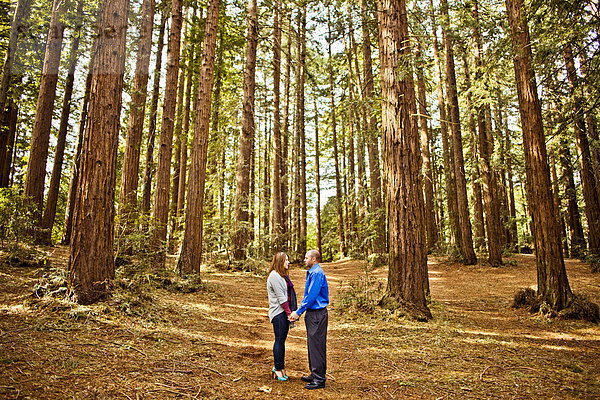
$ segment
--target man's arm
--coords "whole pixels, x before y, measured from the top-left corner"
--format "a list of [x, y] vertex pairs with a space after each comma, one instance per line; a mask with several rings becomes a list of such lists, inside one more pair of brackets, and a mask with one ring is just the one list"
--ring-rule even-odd
[[310, 282], [308, 282], [309, 286], [305, 296], [302, 301], [300, 306], [296, 312], [298, 316], [302, 315], [303, 313], [313, 305], [322, 287], [325, 277], [323, 273], [319, 274], [314, 274], [310, 276]]

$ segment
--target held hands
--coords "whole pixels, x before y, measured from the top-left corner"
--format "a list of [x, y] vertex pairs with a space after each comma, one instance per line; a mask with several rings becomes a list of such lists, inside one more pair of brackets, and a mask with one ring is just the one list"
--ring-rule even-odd
[[288, 316], [288, 320], [291, 322], [294, 322], [299, 320], [299, 317], [295, 310]]

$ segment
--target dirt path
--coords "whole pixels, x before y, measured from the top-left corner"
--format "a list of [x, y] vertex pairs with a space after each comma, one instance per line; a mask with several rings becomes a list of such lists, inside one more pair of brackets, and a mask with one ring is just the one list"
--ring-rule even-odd
[[[322, 399], [481, 398], [600, 398], [600, 330], [597, 325], [581, 322], [550, 321], [509, 307], [515, 288], [534, 285], [536, 277], [533, 257], [519, 255], [503, 268], [450, 265], [435, 259], [429, 260], [433, 320], [427, 323], [410, 322], [378, 310], [371, 316], [338, 307], [350, 278], [364, 275], [361, 262], [351, 261], [323, 264], [331, 290], [327, 389], [315, 392], [305, 391], [299, 378], [307, 369], [305, 329], [303, 321], [290, 331], [286, 349], [286, 365], [291, 382], [271, 381], [273, 331], [267, 317], [265, 278], [245, 273], [204, 272], [204, 288], [199, 292], [186, 294], [162, 289], [130, 296], [117, 296], [108, 302], [85, 308], [59, 301], [31, 300], [31, 288], [47, 270], [0, 266], [0, 398], [89, 398], [156, 399], [173, 398], [244, 399], [257, 398]], [[592, 275], [586, 265], [570, 260], [567, 265], [572, 289], [600, 302], [599, 275]], [[300, 298], [303, 292], [305, 270], [294, 269], [291, 274]], [[58, 248], [52, 257], [55, 265], [64, 263], [64, 249]], [[387, 273], [383, 269], [375, 274], [383, 281]]]

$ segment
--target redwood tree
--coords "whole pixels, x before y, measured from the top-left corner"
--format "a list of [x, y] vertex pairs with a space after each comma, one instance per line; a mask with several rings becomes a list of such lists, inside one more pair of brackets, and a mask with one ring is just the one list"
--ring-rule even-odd
[[114, 277], [114, 255], [113, 248], [114, 226], [114, 207], [119, 127], [125, 65], [125, 50], [129, 0], [106, 0], [102, 4], [98, 18], [98, 30], [97, 51], [93, 60], [89, 109], [89, 118], [86, 129], [82, 148], [77, 196], [75, 202], [69, 264], [69, 286], [73, 299], [82, 304], [89, 304], [106, 297], [110, 286], [110, 282]]

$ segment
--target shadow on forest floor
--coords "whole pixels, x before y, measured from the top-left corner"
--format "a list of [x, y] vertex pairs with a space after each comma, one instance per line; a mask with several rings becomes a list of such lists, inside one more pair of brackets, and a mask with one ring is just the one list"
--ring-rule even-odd
[[[294, 398], [370, 398], [379, 399], [412, 398], [442, 399], [457, 398], [600, 398], [600, 327], [587, 322], [552, 320], [509, 307], [516, 289], [536, 285], [535, 258], [520, 254], [510, 258], [511, 263], [501, 268], [449, 264], [438, 258], [431, 258], [429, 265], [433, 320], [426, 323], [412, 322], [377, 308], [370, 314], [339, 306], [350, 281], [364, 274], [364, 262], [351, 260], [322, 264], [330, 284], [332, 303], [329, 320], [327, 388], [316, 393], [305, 391], [299, 378], [307, 369], [305, 328], [302, 321], [290, 331], [287, 343], [286, 364], [290, 382], [271, 381], [273, 331], [267, 316], [265, 278], [249, 273], [217, 271], [206, 266], [199, 289], [189, 293], [148, 285], [145, 293], [118, 286], [111, 301], [85, 307], [52, 298], [32, 296], [33, 288], [45, 274], [65, 267], [69, 251], [62, 247], [48, 248], [50, 264], [43, 267], [0, 266], [0, 398], [95, 398], [152, 399], [175, 398]], [[600, 302], [599, 276], [591, 274], [587, 265], [569, 259], [566, 264], [572, 289]], [[296, 268], [290, 272], [300, 298], [303, 291], [305, 271]], [[375, 270], [371, 280], [385, 282], [386, 269]]]

